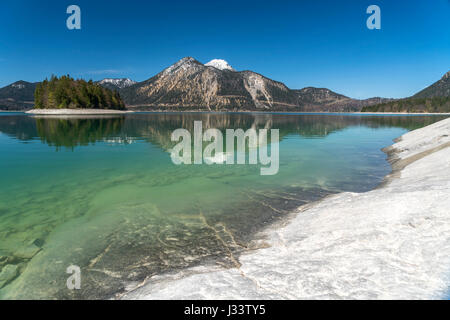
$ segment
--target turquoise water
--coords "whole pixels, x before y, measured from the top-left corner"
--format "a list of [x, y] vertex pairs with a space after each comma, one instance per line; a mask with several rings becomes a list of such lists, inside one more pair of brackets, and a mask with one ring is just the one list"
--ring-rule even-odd
[[[21, 114], [0, 112], [0, 270], [8, 265], [17, 267], [17, 273], [0, 290], [0, 298], [68, 299], [113, 297], [150, 276], [207, 262], [231, 267], [237, 263], [235, 256], [251, 248], [254, 233], [303, 204], [317, 200], [329, 194], [344, 191], [362, 192], [375, 188], [390, 171], [390, 167], [381, 148], [391, 145], [393, 139], [408, 131], [442, 119], [438, 116], [372, 116], [193, 113], [179, 114], [147, 113], [108, 117], [45, 117], [35, 118]], [[174, 145], [170, 138], [172, 131], [178, 128], [192, 130], [195, 119], [202, 122], [204, 128], [216, 128], [223, 131], [229, 128], [275, 128], [280, 130], [280, 166], [278, 174], [271, 176], [260, 176], [260, 165], [173, 165], [169, 152]], [[68, 290], [66, 286], [66, 267], [76, 265], [82, 269], [82, 285], [80, 290]]]

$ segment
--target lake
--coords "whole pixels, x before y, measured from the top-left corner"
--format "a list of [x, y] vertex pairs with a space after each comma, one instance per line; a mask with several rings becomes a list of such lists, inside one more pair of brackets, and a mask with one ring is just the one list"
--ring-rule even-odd
[[[9, 281], [0, 290], [0, 299], [95, 299], [116, 297], [125, 291], [137, 286], [148, 277], [201, 264], [216, 264], [227, 268], [238, 266], [237, 256], [244, 251], [255, 249], [255, 235], [266, 226], [285, 217], [300, 206], [338, 192], [363, 192], [375, 188], [391, 170], [386, 154], [380, 150], [392, 144], [394, 139], [411, 130], [422, 127], [445, 118], [441, 116], [403, 116], [312, 114], [223, 113], [137, 113], [118, 116], [50, 117], [33, 117], [20, 113], [0, 113], [0, 269], [16, 270]], [[261, 176], [259, 165], [174, 165], [170, 153], [176, 142], [171, 141], [171, 133], [178, 128], [193, 130], [194, 121], [201, 121], [204, 128], [229, 129], [270, 128], [279, 130], [279, 171], [276, 175]], [[81, 268], [81, 290], [68, 290], [66, 282], [70, 275], [66, 271], [72, 264]]]

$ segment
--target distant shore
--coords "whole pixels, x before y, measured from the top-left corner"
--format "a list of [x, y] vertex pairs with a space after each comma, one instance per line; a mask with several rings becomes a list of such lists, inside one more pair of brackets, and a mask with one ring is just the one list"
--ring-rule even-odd
[[220, 110], [216, 111], [212, 110], [176, 110], [170, 109], [166, 110], [162, 109], [152, 110], [126, 109], [128, 110], [92, 109], [33, 109], [29, 110], [0, 110], [0, 113], [22, 113], [38, 115], [94, 115], [117, 114], [140, 113], [252, 113], [275, 114], [338, 114], [347, 115], [351, 114], [356, 115], [421, 115], [425, 116], [432, 115], [450, 115], [450, 113], [412, 113], [374, 112], [345, 112], [323, 111], [274, 111], [252, 110]]
[[216, 266], [200, 266], [172, 274], [153, 276], [137, 288], [123, 295], [122, 299], [353, 299], [443, 299], [447, 297], [450, 277], [449, 230], [450, 184], [450, 118], [404, 134], [393, 146], [384, 149], [393, 165], [393, 171], [382, 185], [374, 190], [363, 193], [341, 193], [301, 207], [291, 215], [289, 220], [270, 227], [261, 234], [266, 237], [259, 249], [242, 254], [238, 259], [237, 268], [226, 269]]
[[99, 109], [33, 109], [25, 112], [26, 114], [39, 115], [102, 115], [121, 114], [125, 114], [133, 111], [121, 110]]
[[399, 113], [391, 112], [365, 112], [351, 111], [347, 112], [331, 111], [281, 111], [259, 110], [216, 110], [194, 109], [179, 110], [169, 109], [156, 109], [152, 110], [146, 109], [143, 105], [140, 110], [139, 107], [128, 106], [128, 110], [134, 112], [143, 112], [166, 113], [181, 113], [185, 112], [190, 113], [249, 113], [257, 113], [280, 114], [345, 114], [368, 115], [376, 114], [383, 115], [450, 115], [450, 113], [415, 113], [397, 112]]

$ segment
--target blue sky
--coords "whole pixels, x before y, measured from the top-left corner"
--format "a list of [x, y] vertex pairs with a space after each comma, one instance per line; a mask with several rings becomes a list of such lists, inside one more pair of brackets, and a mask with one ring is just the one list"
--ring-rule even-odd
[[[226, 59], [236, 70], [252, 70], [275, 80], [282, 81], [291, 88], [301, 88], [307, 86], [326, 87], [354, 98], [364, 98], [373, 96], [396, 97], [409, 96], [439, 79], [444, 73], [450, 70], [450, 0], [416, 1], [389, 0], [295, 1], [234, 0], [218, 1], [157, 1], [127, 0], [90, 1], [78, 0], [32, 1], [17, 0], [0, 3], [0, 88], [17, 80], [38, 81], [53, 74], [60, 75], [68, 73], [73, 76], [96, 80], [108, 77], [129, 77], [138, 81], [146, 80], [182, 57], [191, 56], [204, 63], [214, 58]], [[80, 6], [82, 15], [81, 30], [67, 30], [66, 25], [66, 8], [73, 3]], [[381, 30], [368, 30], [366, 9], [371, 3], [381, 7]]]

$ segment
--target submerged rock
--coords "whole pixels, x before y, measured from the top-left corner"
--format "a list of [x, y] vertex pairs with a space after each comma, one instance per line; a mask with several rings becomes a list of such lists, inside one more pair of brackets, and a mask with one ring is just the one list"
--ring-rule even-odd
[[16, 252], [15, 252], [14, 256], [21, 259], [30, 259], [34, 257], [41, 249], [36, 243], [37, 242], [36, 240], [27, 246], [20, 249]]
[[0, 288], [4, 287], [7, 284], [11, 281], [16, 278], [19, 272], [19, 269], [17, 265], [6, 265], [2, 270], [0, 273]]
[[42, 248], [42, 247], [44, 244], [44, 240], [42, 239], [36, 238], [38, 239], [36, 239], [31, 243], [33, 244], [40, 248]]

